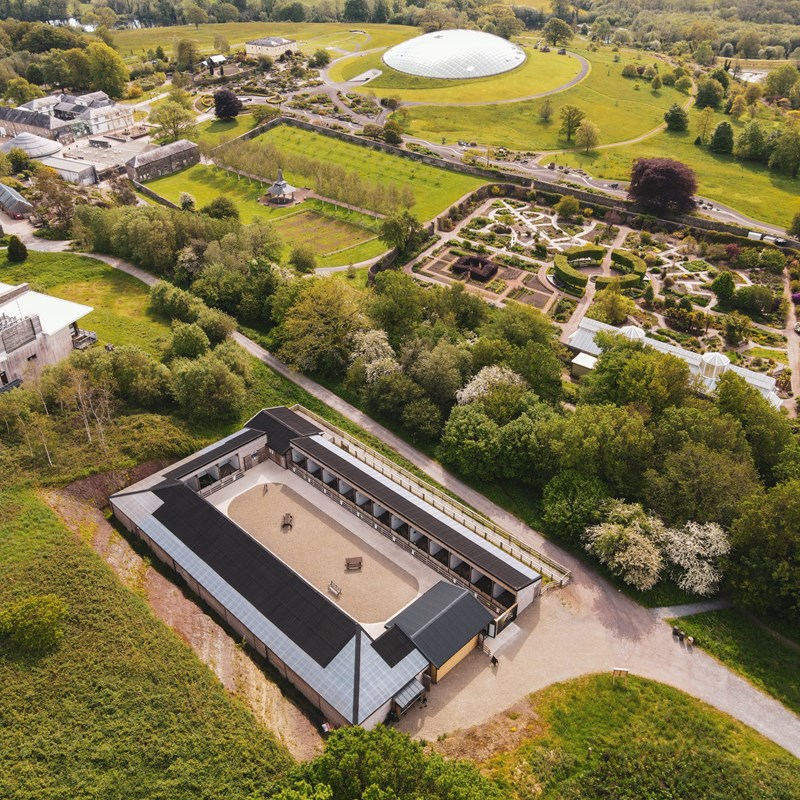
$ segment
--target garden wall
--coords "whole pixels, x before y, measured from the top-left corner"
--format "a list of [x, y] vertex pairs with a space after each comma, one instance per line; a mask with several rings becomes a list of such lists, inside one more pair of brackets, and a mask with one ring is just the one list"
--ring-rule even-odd
[[178, 209], [179, 206], [158, 194], [143, 184], [137, 181], [132, 179], [132, 182], [136, 190], [140, 192], [149, 198], [160, 204], [173, 209]]

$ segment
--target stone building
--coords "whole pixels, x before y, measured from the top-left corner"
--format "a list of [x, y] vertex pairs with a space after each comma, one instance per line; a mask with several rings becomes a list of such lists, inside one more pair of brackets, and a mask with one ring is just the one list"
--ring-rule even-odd
[[126, 162], [126, 170], [129, 178], [140, 182], [144, 182], [171, 174], [198, 163], [200, 159], [200, 151], [198, 145], [187, 140], [180, 140], [139, 154]]

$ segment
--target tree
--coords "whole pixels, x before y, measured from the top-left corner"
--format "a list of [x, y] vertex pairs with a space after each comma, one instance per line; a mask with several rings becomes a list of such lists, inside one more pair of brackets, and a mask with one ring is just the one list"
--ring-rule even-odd
[[204, 214], [215, 219], [230, 219], [239, 220], [239, 209], [235, 202], [226, 196], [220, 195], [199, 210], [199, 213]]
[[[174, 44], [174, 49], [175, 65], [176, 71], [183, 73], [191, 71], [200, 59], [200, 53], [198, 43], [189, 39], [183, 38], [178, 40]], [[186, 76], [189, 80], [189, 86], [191, 83], [191, 76]], [[173, 77], [173, 84], [175, 82]]]
[[577, 216], [580, 212], [580, 205], [578, 199], [570, 195], [564, 194], [559, 200], [555, 207], [559, 219], [571, 219]]
[[16, 106], [18, 106], [45, 95], [40, 88], [21, 77], [16, 77], [7, 81], [4, 97]]
[[767, 75], [763, 83], [764, 93], [769, 97], [788, 97], [793, 87], [800, 79], [800, 73], [794, 63], [788, 63], [770, 71]]
[[548, 317], [537, 309], [520, 303], [509, 303], [495, 314], [488, 323], [481, 328], [481, 336], [498, 339], [507, 342], [513, 346], [523, 348], [530, 342], [535, 342], [548, 345], [554, 338], [555, 330], [553, 325]]
[[454, 344], [443, 338], [432, 348], [426, 343], [418, 341], [423, 346], [419, 348], [405, 347], [401, 357], [408, 373], [424, 389], [428, 396], [442, 408], [446, 408], [455, 401], [457, 391], [463, 384], [468, 374], [471, 362], [469, 351], [466, 346]]
[[349, 360], [352, 335], [366, 327], [366, 321], [361, 308], [362, 299], [360, 294], [342, 281], [316, 279], [311, 281], [288, 310], [278, 330], [281, 357], [298, 369], [308, 372], [331, 376], [343, 375]]
[[646, 208], [656, 211], [665, 211], [675, 213], [687, 213], [695, 208], [694, 196], [697, 190], [696, 174], [685, 164], [668, 158], [657, 157], [655, 158], [640, 158], [634, 161], [628, 195], [629, 199]]
[[542, 31], [543, 38], [550, 44], [554, 46], [561, 44], [566, 45], [572, 40], [574, 33], [571, 27], [568, 23], [557, 17], [552, 17], [545, 25]]
[[325, 48], [319, 48], [312, 56], [309, 61], [309, 66], [318, 69], [326, 67], [330, 63], [331, 59], [330, 53]]
[[560, 112], [561, 125], [560, 132], [569, 142], [573, 135], [578, 128], [585, 116], [585, 112], [573, 105], [564, 105]]
[[596, 293], [594, 300], [587, 314], [591, 318], [616, 326], [622, 325], [630, 315], [636, 311], [636, 304], [631, 298], [621, 293], [618, 282], [614, 282], [605, 289]]
[[343, 10], [343, 17], [346, 22], [369, 22], [370, 10], [367, 0], [345, 0]]
[[243, 408], [246, 397], [245, 385], [242, 378], [232, 372], [228, 366], [210, 352], [197, 359], [176, 359], [172, 365], [172, 391], [183, 414], [192, 421], [231, 420], [237, 418]]
[[744, 115], [747, 110], [747, 103], [743, 94], [737, 94], [732, 101], [730, 111], [730, 116], [738, 120]]
[[10, 639], [17, 648], [32, 652], [41, 652], [49, 650], [56, 646], [64, 635], [63, 625], [68, 615], [68, 608], [64, 599], [54, 594], [30, 596], [8, 604], [0, 612], [0, 634]]
[[735, 292], [735, 282], [732, 273], [726, 270], [719, 273], [711, 285], [711, 289], [717, 297], [720, 304], [725, 305], [729, 304], [733, 297]]
[[185, 2], [183, 6], [183, 16], [186, 24], [194, 24], [196, 29], [199, 29], [199, 25], [209, 22], [209, 17], [206, 11], [198, 5], [192, 2]]
[[793, 217], [792, 222], [790, 226], [787, 230], [787, 234], [796, 238], [800, 237], [800, 211], [797, 211]]
[[766, 154], [766, 138], [764, 130], [759, 122], [753, 120], [746, 124], [736, 141], [734, 151], [735, 155], [739, 158], [750, 160], [762, 161]]
[[722, 578], [721, 559], [728, 554], [730, 547], [728, 536], [722, 528], [715, 523], [702, 524], [690, 521], [680, 529], [666, 529], [664, 540], [664, 555], [678, 572], [677, 583], [682, 590], [701, 596], [708, 596], [716, 593]]
[[713, 152], [727, 154], [732, 153], [734, 144], [734, 133], [731, 124], [724, 120], [719, 123], [715, 129], [709, 144], [709, 149]]
[[522, 375], [532, 390], [544, 401], [555, 404], [561, 400], [563, 392], [562, 383], [563, 365], [552, 345], [534, 341], [528, 341], [523, 348], [519, 349], [513, 359], [512, 364], [513, 368]]
[[544, 489], [542, 505], [543, 511], [543, 519], [549, 530], [568, 538], [577, 538], [588, 524], [597, 520], [599, 508], [608, 497], [608, 488], [599, 478], [571, 469], [560, 472], [548, 482]]
[[149, 121], [157, 127], [156, 137], [163, 142], [171, 142], [180, 139], [195, 123], [194, 115], [185, 108], [178, 104], [167, 100], [161, 104], [150, 113]]
[[714, 119], [714, 112], [712, 108], [706, 106], [700, 113], [697, 118], [697, 123], [696, 130], [699, 139], [704, 145], [710, 133]]
[[575, 141], [576, 145], [587, 153], [599, 144], [600, 130], [594, 123], [587, 119], [583, 119], [580, 123], [575, 134]]
[[661, 90], [663, 83], [661, 78], [657, 73], [651, 81], [651, 87], [654, 92], [658, 92]]
[[754, 30], [748, 30], [741, 35], [738, 42], [737, 49], [738, 53], [745, 59], [757, 58], [761, 47], [761, 38], [758, 32]]
[[728, 581], [735, 593], [737, 601], [762, 613], [774, 613], [790, 618], [800, 613], [800, 479], [793, 479], [779, 485], [763, 495], [754, 495], [743, 505], [741, 514], [731, 528], [731, 551], [728, 570]]
[[603, 511], [606, 521], [586, 529], [582, 537], [585, 549], [594, 555], [614, 573], [639, 591], [651, 589], [658, 581], [664, 565], [659, 545], [664, 536], [665, 526], [658, 518], [647, 515], [639, 505], [614, 501], [607, 504]]
[[708, 78], [699, 82], [695, 99], [695, 106], [700, 109], [708, 107], [716, 109], [718, 108], [724, 96], [724, 89], [720, 82], [712, 78]]
[[403, 272], [387, 270], [377, 273], [374, 285], [374, 293], [369, 300], [368, 309], [369, 315], [381, 328], [385, 330], [392, 345], [397, 346], [410, 335], [418, 323], [423, 320], [424, 291], [411, 276]]
[[228, 41], [226, 37], [219, 33], [214, 34], [214, 47], [217, 52], [221, 54], [228, 54], [230, 51], [230, 46]]
[[417, 218], [406, 209], [389, 215], [380, 224], [379, 237], [389, 248], [394, 248], [402, 255], [412, 250], [415, 245], [419, 242], [424, 234], [423, 226]]
[[27, 259], [28, 251], [26, 246], [16, 235], [12, 235], [9, 240], [6, 253], [8, 262], [13, 263], [22, 263]]
[[687, 111], [678, 104], [674, 102], [664, 115], [664, 119], [667, 125], [667, 130], [680, 131], [687, 131], [689, 124], [689, 116]]
[[172, 323], [172, 351], [175, 357], [194, 359], [208, 352], [210, 348], [209, 338], [200, 326], [195, 323], [184, 323], [177, 320]]
[[243, 103], [231, 89], [223, 89], [214, 93], [215, 115], [221, 120], [230, 120], [236, 118], [243, 108]]
[[538, 108], [538, 114], [542, 123], [547, 123], [551, 120], [553, 112], [553, 103], [549, 97], [546, 96]]
[[103, 91], [112, 98], [120, 98], [124, 96], [129, 77], [128, 71], [122, 58], [116, 50], [101, 42], [94, 42], [85, 50], [88, 61], [89, 76], [93, 87], [99, 91]]
[[401, 421], [405, 428], [409, 430], [413, 439], [428, 441], [436, 440], [440, 435], [442, 430], [442, 415], [440, 410], [433, 401], [425, 397], [407, 403], [401, 415]]
[[675, 89], [683, 93], [687, 94], [692, 90], [693, 83], [690, 77], [686, 75], [684, 75], [677, 79], [675, 83]]
[[693, 54], [694, 60], [699, 64], [703, 66], [708, 66], [714, 63], [715, 57], [710, 41], [704, 41], [699, 43]]
[[292, 248], [289, 258], [289, 262], [299, 273], [312, 273], [316, 268], [317, 264], [315, 251], [310, 245], [297, 245]]
[[796, 178], [800, 169], [800, 123], [788, 123], [775, 142], [768, 164], [771, 169], [775, 169], [789, 174], [792, 178]]
[[751, 329], [751, 320], [746, 316], [735, 311], [724, 316], [722, 322], [722, 330], [725, 340], [734, 347], [738, 347], [743, 342], [747, 340]]
[[491, 420], [481, 407], [473, 405], [454, 406], [445, 425], [440, 444], [439, 453], [441, 459], [457, 468], [465, 477], [486, 478], [495, 473], [499, 443], [499, 429], [497, 424]]

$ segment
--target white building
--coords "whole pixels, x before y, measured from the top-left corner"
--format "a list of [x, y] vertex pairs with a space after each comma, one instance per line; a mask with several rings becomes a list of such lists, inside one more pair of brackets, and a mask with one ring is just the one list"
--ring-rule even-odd
[[296, 40], [288, 39], [281, 37], [265, 37], [246, 42], [245, 49], [247, 58], [256, 59], [267, 56], [274, 59], [278, 58], [288, 52], [293, 53], [299, 51], [299, 46]]
[[[598, 357], [602, 351], [594, 339], [599, 331], [620, 335], [631, 341], [638, 341], [663, 353], [675, 356], [687, 363], [692, 373], [699, 381], [703, 393], [712, 395], [721, 376], [728, 371], [736, 373], [766, 398], [774, 408], [780, 407], [783, 402], [777, 393], [775, 379], [765, 374], [733, 365], [723, 353], [712, 353], [700, 354], [647, 336], [643, 330], [633, 325], [618, 328], [584, 316], [580, 322], [578, 328], [569, 338], [569, 347], [578, 353]], [[595, 366], [575, 358], [572, 363], [579, 369], [586, 367], [583, 374]]]
[[0, 283], [0, 392], [20, 384], [28, 374], [37, 373], [43, 366], [52, 365], [67, 357], [75, 349], [82, 349], [96, 342], [96, 334], [79, 328], [77, 322], [92, 311], [91, 307], [32, 291], [27, 283], [16, 286]]
[[76, 137], [109, 133], [130, 129], [134, 126], [133, 108], [116, 103], [103, 92], [94, 92], [78, 96], [64, 94], [50, 95], [32, 100], [19, 107], [41, 114], [45, 114], [52, 119], [60, 121]]

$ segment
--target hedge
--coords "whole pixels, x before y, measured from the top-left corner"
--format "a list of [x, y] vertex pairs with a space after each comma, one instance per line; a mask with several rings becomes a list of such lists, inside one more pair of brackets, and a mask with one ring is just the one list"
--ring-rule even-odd
[[569, 264], [567, 255], [561, 253], [557, 253], [554, 258], [554, 271], [559, 280], [568, 286], [577, 291], [582, 295], [588, 282], [588, 276], [579, 272]]
[[646, 273], [647, 267], [645, 261], [630, 251], [620, 250], [612, 250], [611, 255], [612, 262], [624, 271], [628, 273], [632, 273], [637, 276], [639, 280], [643, 279]]
[[588, 261], [593, 265], [600, 264], [605, 256], [606, 250], [604, 247], [595, 245], [586, 245], [572, 248], [566, 251], [565, 255], [568, 262], [572, 264], [577, 261], [581, 262]]
[[632, 273], [621, 276], [598, 276], [595, 282], [596, 289], [601, 290], [606, 288], [613, 283], [617, 282], [621, 290], [622, 289], [634, 288], [641, 285], [641, 278], [637, 274]]

